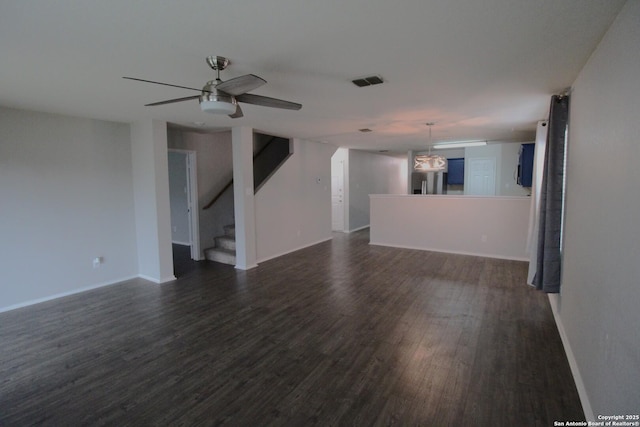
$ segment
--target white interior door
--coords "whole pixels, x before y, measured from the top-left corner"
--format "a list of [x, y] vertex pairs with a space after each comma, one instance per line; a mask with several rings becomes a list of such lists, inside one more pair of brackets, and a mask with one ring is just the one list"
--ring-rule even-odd
[[332, 231], [344, 231], [344, 162], [341, 160], [332, 164], [331, 190], [332, 192]]
[[496, 159], [491, 157], [492, 158], [470, 158], [468, 161], [468, 179], [465, 183], [465, 194], [474, 195], [495, 195], [496, 189]]

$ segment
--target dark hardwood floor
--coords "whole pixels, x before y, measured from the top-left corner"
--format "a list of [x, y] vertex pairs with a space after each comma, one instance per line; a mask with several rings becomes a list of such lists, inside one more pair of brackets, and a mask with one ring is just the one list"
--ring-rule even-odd
[[367, 230], [348, 235], [336, 234], [333, 240], [261, 264], [258, 268], [245, 272], [209, 261], [189, 264], [177, 281], [159, 286], [139, 279], [0, 314], [0, 426], [49, 425], [293, 425], [552, 426], [555, 420], [584, 420], [577, 393], [546, 296], [525, 285], [527, 264], [520, 262], [369, 246]]
[[176, 278], [181, 278], [185, 275], [189, 273], [193, 270], [198, 268], [199, 262], [195, 261], [191, 259], [191, 248], [192, 247], [178, 244], [172, 244], [172, 250], [174, 269], [174, 274]]

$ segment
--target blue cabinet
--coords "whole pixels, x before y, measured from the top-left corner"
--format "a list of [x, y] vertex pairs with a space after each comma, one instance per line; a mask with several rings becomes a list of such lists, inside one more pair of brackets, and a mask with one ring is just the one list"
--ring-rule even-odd
[[447, 185], [464, 185], [464, 158], [452, 158], [448, 160], [448, 164]]
[[530, 143], [526, 144], [522, 144], [520, 151], [518, 169], [517, 179], [517, 183], [523, 187], [531, 187], [532, 185], [533, 166], [535, 145], [534, 143]]

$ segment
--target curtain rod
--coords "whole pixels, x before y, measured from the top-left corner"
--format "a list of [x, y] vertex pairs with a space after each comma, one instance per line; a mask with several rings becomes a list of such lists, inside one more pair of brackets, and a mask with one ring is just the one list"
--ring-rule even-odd
[[570, 95], [573, 89], [571, 86], [569, 87], [568, 87], [563, 90], [555, 95], [556, 96], [560, 99]]

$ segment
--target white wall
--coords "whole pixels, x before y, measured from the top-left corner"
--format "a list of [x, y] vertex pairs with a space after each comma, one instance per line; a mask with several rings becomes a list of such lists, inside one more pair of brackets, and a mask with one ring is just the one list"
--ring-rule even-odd
[[570, 110], [567, 176], [566, 222], [561, 296], [552, 300], [579, 372], [590, 407], [587, 415], [610, 414], [637, 414], [640, 402], [640, 171], [638, 164], [640, 157], [640, 53], [640, 0], [631, 0], [626, 5], [574, 83]]
[[260, 262], [331, 238], [331, 157], [337, 147], [326, 144], [294, 139], [294, 153], [262, 187], [255, 197], [256, 234], [257, 244], [257, 258]]
[[214, 246], [214, 237], [224, 234], [223, 226], [234, 223], [233, 196], [233, 188], [228, 189], [218, 201], [209, 209], [203, 211], [202, 207], [209, 203], [218, 192], [231, 180], [233, 173], [231, 131], [212, 133], [198, 133], [172, 128], [168, 129], [168, 144], [170, 148], [196, 151], [197, 161], [198, 203], [200, 246], [202, 250]]
[[[0, 107], [0, 310], [6, 309], [130, 278], [137, 275], [137, 262], [130, 134], [129, 125], [125, 124], [10, 109]], [[104, 262], [99, 268], [93, 269], [92, 259], [101, 256]]]
[[526, 249], [530, 203], [530, 199], [522, 197], [488, 197], [429, 195], [371, 195], [371, 223], [370, 240], [371, 244], [500, 258], [522, 260], [528, 260]]
[[347, 199], [348, 219], [347, 230], [351, 231], [370, 226], [370, 211], [369, 194], [406, 194], [407, 185], [407, 159], [394, 157], [357, 150], [349, 149], [347, 155], [347, 174], [348, 186]]

